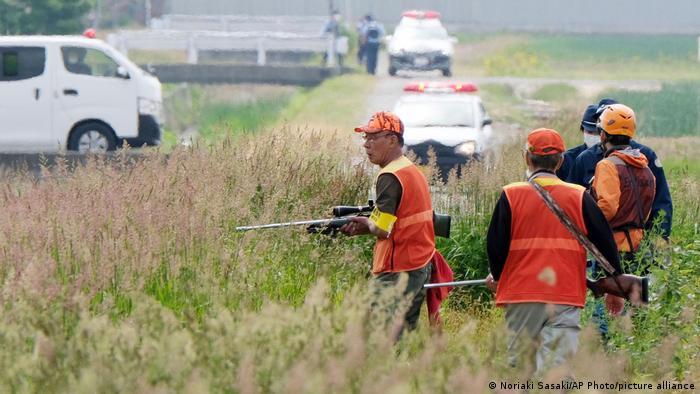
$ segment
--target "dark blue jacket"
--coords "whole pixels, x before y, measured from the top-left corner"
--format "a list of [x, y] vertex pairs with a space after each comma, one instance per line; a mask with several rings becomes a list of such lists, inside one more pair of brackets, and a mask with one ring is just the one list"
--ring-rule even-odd
[[576, 159], [583, 151], [587, 149], [587, 145], [582, 144], [566, 151], [563, 156], [563, 162], [556, 174], [559, 178], [566, 181], [569, 173], [571, 169], [574, 165]]
[[[650, 228], [660, 211], [665, 211], [666, 215], [661, 227], [664, 236], [669, 236], [671, 232], [673, 207], [670, 193], [667, 181], [661, 163], [652, 149], [635, 141], [631, 141], [631, 148], [638, 149], [648, 158], [649, 166], [656, 179], [656, 191], [649, 220], [646, 228]], [[599, 144], [585, 150], [578, 155], [566, 179], [567, 182], [581, 185], [589, 189], [591, 179], [594, 175], [596, 166], [599, 161], [603, 159], [605, 153], [601, 145]]]

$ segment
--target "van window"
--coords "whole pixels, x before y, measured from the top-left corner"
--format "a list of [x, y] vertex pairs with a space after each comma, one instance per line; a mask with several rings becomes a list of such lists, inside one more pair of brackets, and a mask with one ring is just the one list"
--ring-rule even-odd
[[32, 78], [43, 74], [45, 69], [46, 55], [45, 48], [39, 47], [0, 47], [0, 81], [14, 81]]
[[79, 74], [103, 77], [115, 77], [119, 66], [114, 60], [103, 52], [96, 49], [72, 46], [61, 47], [64, 65], [67, 71], [75, 74]]

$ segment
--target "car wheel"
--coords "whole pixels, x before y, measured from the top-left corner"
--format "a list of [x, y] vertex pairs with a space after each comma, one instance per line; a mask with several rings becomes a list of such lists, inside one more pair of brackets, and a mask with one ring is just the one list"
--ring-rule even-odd
[[112, 151], [116, 149], [116, 139], [112, 130], [107, 126], [100, 123], [86, 123], [75, 128], [71, 134], [69, 139], [67, 148], [72, 151], [76, 151], [80, 153], [104, 153], [108, 151]]
[[394, 67], [390, 66], [388, 70], [389, 75], [392, 76], [396, 76], [397, 72], [397, 69]]
[[442, 75], [446, 77], [451, 77], [452, 75], [451, 69], [449, 68], [447, 68], [442, 70]]

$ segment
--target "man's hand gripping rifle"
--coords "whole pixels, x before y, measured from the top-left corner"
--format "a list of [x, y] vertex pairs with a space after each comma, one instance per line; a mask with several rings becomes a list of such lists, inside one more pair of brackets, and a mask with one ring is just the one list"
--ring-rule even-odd
[[[306, 226], [309, 233], [319, 233], [327, 235], [335, 235], [342, 226], [350, 222], [350, 217], [363, 216], [369, 217], [374, 208], [374, 200], [369, 200], [367, 205], [363, 206], [336, 206], [332, 208], [332, 212], [333, 218], [316, 220], [298, 221], [247, 226], [236, 227], [235, 231], [243, 231], [278, 228], [296, 226]], [[447, 215], [433, 213], [433, 222], [436, 236], [449, 237], [451, 220], [451, 216]]]

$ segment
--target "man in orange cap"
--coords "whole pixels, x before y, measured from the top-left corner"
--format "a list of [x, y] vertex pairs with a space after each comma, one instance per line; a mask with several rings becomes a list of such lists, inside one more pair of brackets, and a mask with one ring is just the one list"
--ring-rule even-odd
[[396, 286], [402, 276], [407, 276], [407, 283], [404, 295], [410, 303], [404, 317], [404, 323], [396, 334], [399, 336], [405, 325], [410, 331], [416, 328], [422, 304], [426, 297], [426, 290], [422, 287], [431, 278], [432, 259], [436, 252], [435, 247], [433, 221], [433, 212], [428, 184], [422, 172], [402, 153], [404, 127], [402, 122], [395, 114], [388, 112], [378, 112], [373, 115], [367, 125], [355, 128], [356, 132], [363, 133], [365, 151], [371, 163], [378, 165], [381, 169], [376, 182], [376, 199], [375, 208], [370, 217], [356, 217], [339, 230], [347, 235], [373, 234], [377, 239], [374, 249], [372, 272], [380, 289], [388, 289]]
[[[506, 321], [510, 334], [508, 345], [509, 359], [512, 365], [516, 365], [524, 346], [538, 343], [535, 362], [538, 372], [549, 366], [560, 364], [577, 351], [580, 319], [580, 309], [584, 307], [586, 296], [586, 251], [550, 210], [532, 185], [527, 182], [517, 182], [505, 186], [493, 213], [487, 236], [487, 251], [491, 272], [487, 279], [487, 286], [496, 291], [496, 304], [505, 308]], [[534, 130], [528, 135], [524, 157], [528, 167], [529, 178], [543, 187], [610, 262], [617, 272], [621, 273], [617, 249], [610, 227], [594, 199], [580, 186], [567, 183], [556, 177], [555, 172], [562, 163], [565, 146], [558, 132], [544, 128]]]

